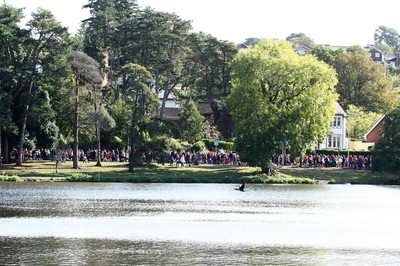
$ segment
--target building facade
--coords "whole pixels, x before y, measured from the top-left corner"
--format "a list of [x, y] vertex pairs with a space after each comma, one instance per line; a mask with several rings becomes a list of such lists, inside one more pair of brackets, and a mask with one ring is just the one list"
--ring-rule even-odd
[[337, 101], [336, 104], [336, 113], [333, 119], [331, 126], [331, 130], [329, 136], [318, 145], [320, 150], [321, 149], [344, 150], [348, 149], [348, 139], [346, 136], [346, 130], [348, 115], [343, 109]]

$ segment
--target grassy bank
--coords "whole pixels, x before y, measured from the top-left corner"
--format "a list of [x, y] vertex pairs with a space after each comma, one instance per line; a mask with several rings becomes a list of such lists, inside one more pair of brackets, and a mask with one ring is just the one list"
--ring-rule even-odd
[[59, 164], [58, 174], [56, 172], [55, 163], [47, 161], [29, 161], [24, 163], [22, 167], [18, 167], [12, 164], [3, 166], [0, 171], [3, 177], [18, 176], [20, 181], [67, 181], [110, 182], [163, 183], [239, 183], [243, 182], [250, 183], [274, 183], [285, 184], [300, 183], [304, 184], [313, 183], [326, 183], [330, 181], [334, 183], [373, 184], [400, 184], [398, 176], [373, 173], [369, 171], [358, 171], [351, 169], [327, 168], [303, 168], [283, 167], [277, 169], [277, 175], [272, 177], [260, 174], [260, 169], [256, 167], [221, 165], [201, 165], [182, 168], [178, 168], [167, 165], [153, 165], [149, 167], [136, 168], [133, 172], [128, 172], [128, 167], [127, 163], [115, 162], [102, 163], [102, 167], [97, 167], [94, 162], [84, 163], [79, 163], [80, 169], [72, 169], [72, 162], [68, 162]]

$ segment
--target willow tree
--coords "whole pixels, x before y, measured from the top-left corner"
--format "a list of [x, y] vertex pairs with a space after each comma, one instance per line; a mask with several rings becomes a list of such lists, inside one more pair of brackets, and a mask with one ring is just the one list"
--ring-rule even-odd
[[282, 143], [287, 142], [292, 153], [301, 153], [307, 144], [321, 140], [326, 137], [333, 117], [335, 113], [335, 103], [337, 96], [334, 87], [337, 82], [334, 70], [326, 64], [311, 56], [300, 56], [296, 53], [288, 42], [283, 41], [261, 40], [254, 48], [240, 50], [232, 63], [232, 69], [233, 77], [232, 81], [233, 89], [227, 100], [228, 107], [235, 121], [236, 147], [242, 160], [254, 166], [260, 166], [265, 173], [270, 173], [270, 161], [274, 152], [279, 150]]

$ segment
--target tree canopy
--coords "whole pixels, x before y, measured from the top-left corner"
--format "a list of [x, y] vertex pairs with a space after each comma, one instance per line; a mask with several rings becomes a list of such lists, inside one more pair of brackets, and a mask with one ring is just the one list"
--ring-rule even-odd
[[197, 141], [201, 140], [203, 131], [204, 122], [204, 118], [198, 111], [195, 103], [193, 100], [189, 99], [184, 105], [180, 116], [179, 123], [181, 131], [181, 138], [186, 141], [193, 144]]
[[313, 49], [316, 45], [314, 41], [303, 33], [291, 33], [286, 39], [286, 41], [291, 42], [294, 48], [298, 48], [302, 46], [305, 46], [311, 49]]
[[385, 123], [382, 129], [382, 136], [378, 142], [375, 146], [374, 150], [372, 168], [375, 171], [380, 171], [395, 172], [399, 173], [400, 169], [400, 106], [395, 109], [386, 115]]
[[289, 43], [284, 41], [262, 40], [254, 48], [240, 50], [232, 63], [233, 81], [232, 79], [233, 88], [227, 102], [235, 123], [236, 147], [242, 159], [252, 165], [256, 165], [268, 170], [273, 153], [278, 151], [282, 143], [288, 142], [290, 151], [299, 154], [304, 148], [308, 144], [322, 140], [328, 133], [335, 110], [335, 103], [337, 96], [334, 87], [337, 82], [334, 70], [324, 63], [311, 56], [300, 56], [294, 51]]
[[339, 82], [337, 86], [337, 91], [340, 96], [339, 100], [342, 106], [347, 110], [349, 105], [352, 104], [363, 109], [364, 111], [369, 112], [383, 113], [395, 107], [399, 102], [399, 93], [393, 86], [392, 79], [388, 71], [383, 65], [373, 62], [368, 55], [350, 52], [344, 52], [337, 56], [334, 64], [338, 77]]

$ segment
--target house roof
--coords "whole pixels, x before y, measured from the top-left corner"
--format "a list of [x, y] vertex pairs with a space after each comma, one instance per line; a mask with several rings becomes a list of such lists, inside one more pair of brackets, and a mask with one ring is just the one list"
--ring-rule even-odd
[[348, 117], [348, 115], [337, 101], [336, 102], [336, 114], [339, 115], [343, 115], [344, 117]]
[[367, 51], [375, 50], [383, 54], [383, 52], [379, 49], [375, 47], [370, 45], [371, 46], [366, 46], [365, 49], [369, 50]]
[[207, 102], [199, 102], [197, 106], [199, 113], [203, 115], [208, 115], [213, 114], [213, 111], [211, 107], [211, 104]]
[[395, 56], [388, 56], [384, 59], [386, 59], [386, 61], [393, 62], [391, 61], [396, 62], [397, 61], [397, 57]]
[[386, 115], [385, 113], [377, 122], [373, 125], [363, 137], [366, 138], [367, 138], [370, 133], [381, 123], [381, 121], [385, 119]]
[[[164, 111], [164, 118], [172, 120], [178, 120], [181, 112], [182, 108], [178, 108], [166, 107]], [[197, 106], [199, 113], [204, 116], [211, 115], [213, 114], [213, 110], [212, 109], [210, 103], [206, 102], [199, 102]]]
[[174, 120], [178, 120], [179, 118], [180, 110], [182, 109], [178, 108], [170, 108], [166, 107], [164, 111], [164, 117], [165, 119]]

